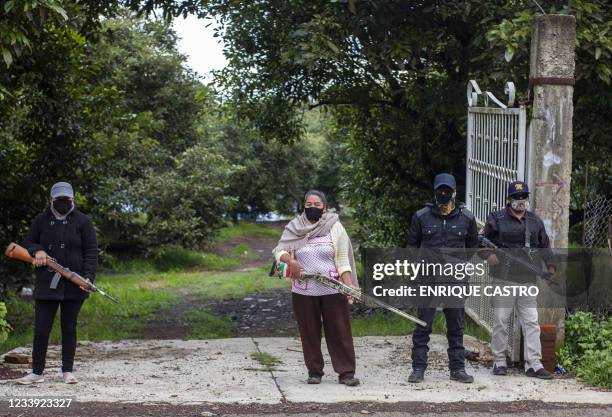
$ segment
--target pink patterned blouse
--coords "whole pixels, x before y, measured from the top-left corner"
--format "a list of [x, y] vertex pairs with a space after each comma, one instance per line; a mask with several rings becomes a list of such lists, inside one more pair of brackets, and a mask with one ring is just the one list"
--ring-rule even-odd
[[[308, 239], [306, 245], [296, 251], [295, 255], [305, 274], [320, 274], [339, 279], [339, 275], [337, 271], [334, 259], [334, 250], [331, 233], [326, 234], [328, 235]], [[302, 281], [292, 280], [292, 292], [309, 296], [319, 296], [339, 293], [337, 290], [328, 287], [313, 279], [307, 279]]]

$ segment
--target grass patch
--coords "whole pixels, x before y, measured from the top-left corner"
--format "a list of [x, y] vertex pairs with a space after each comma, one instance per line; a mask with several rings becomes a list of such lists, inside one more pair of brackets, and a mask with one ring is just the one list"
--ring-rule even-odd
[[158, 271], [173, 271], [192, 270], [196, 269], [203, 270], [225, 270], [235, 268], [240, 264], [239, 260], [233, 258], [221, 256], [213, 253], [193, 251], [177, 247], [173, 247], [165, 249], [153, 258], [153, 264]]
[[[194, 293], [205, 298], [221, 299], [235, 297], [242, 297], [276, 288], [285, 288], [289, 285], [286, 281], [267, 277], [267, 267], [262, 267], [252, 271], [240, 272], [162, 272], [102, 275], [96, 280], [96, 284], [120, 300], [118, 305], [97, 294], [92, 295], [84, 304], [79, 316], [78, 331], [79, 340], [97, 341], [136, 338], [140, 337], [148, 322], [154, 318], [158, 311], [170, 308], [179, 301], [180, 295], [177, 288], [188, 288]], [[13, 329], [8, 338], [0, 347], [0, 352], [5, 352], [16, 347], [32, 343], [34, 315], [34, 302], [12, 295], [7, 301], [7, 320]], [[191, 337], [197, 339], [227, 337], [231, 335], [231, 323], [205, 312], [197, 311], [189, 311], [186, 316], [192, 327]], [[59, 343], [61, 334], [58, 313], [50, 338], [50, 343]]]
[[[398, 336], [411, 334], [417, 325], [413, 322], [393, 314], [381, 313], [376, 313], [368, 317], [353, 319], [352, 324], [352, 330], [353, 336]], [[472, 336], [484, 341], [490, 342], [490, 335], [466, 315], [464, 325], [464, 334]], [[435, 317], [432, 328], [432, 333], [437, 334], [446, 334], [446, 324], [444, 316], [442, 312], [438, 312]], [[416, 312], [409, 312], [409, 314], [416, 315]]]
[[229, 270], [238, 267], [242, 259], [235, 259], [239, 256], [229, 257], [221, 256], [217, 254], [208, 252], [201, 252], [189, 250], [178, 247], [169, 247], [163, 249], [149, 258], [138, 258], [126, 260], [118, 259], [111, 257], [107, 257], [102, 272], [110, 273], [133, 274], [148, 274], [160, 272], [177, 271], [206, 270]]
[[[170, 307], [178, 301], [178, 295], [174, 292], [135, 287], [132, 280], [115, 279], [121, 277], [101, 277], [95, 281], [101, 287], [120, 300], [119, 304], [113, 303], [98, 294], [91, 295], [85, 302], [79, 315], [77, 332], [79, 340], [86, 340], [95, 341], [124, 339], [138, 337], [145, 327], [147, 322], [153, 318], [158, 310]], [[5, 352], [16, 347], [32, 343], [34, 316], [34, 302], [14, 296], [7, 300], [8, 320], [13, 329], [8, 338], [0, 347], [0, 352]], [[61, 339], [61, 332], [59, 316], [59, 311], [56, 316], [50, 337], [50, 343], [59, 343]]]
[[259, 352], [252, 353], [251, 356], [252, 359], [258, 362], [263, 366], [266, 371], [275, 371], [275, 366], [281, 363], [281, 362], [278, 358], [266, 352], [258, 351]]
[[393, 314], [376, 313], [368, 317], [358, 318], [352, 320], [352, 333], [354, 337], [363, 336], [393, 336], [406, 335], [412, 333], [416, 325], [410, 321]]
[[239, 244], [230, 249], [229, 254], [233, 257], [238, 258], [242, 261], [248, 261], [256, 259], [259, 256], [246, 245], [244, 244]]
[[279, 288], [286, 288], [290, 285], [284, 280], [277, 279], [268, 277], [268, 266], [260, 267], [252, 271], [233, 272], [193, 273], [170, 273], [163, 276], [165, 282], [164, 286], [171, 288], [175, 288], [188, 287], [196, 294], [205, 298], [215, 298], [220, 299], [234, 297], [242, 297], [272, 289]]
[[[175, 246], [164, 247], [158, 250], [148, 258], [142, 257], [131, 259], [121, 259], [108, 254], [105, 257], [102, 272], [129, 274], [149, 274], [159, 272], [200, 270], [201, 271], [224, 271], [238, 268], [242, 262], [256, 259], [259, 255], [253, 251], [245, 243], [239, 243], [221, 255], [216, 253], [195, 251]], [[220, 243], [242, 237], [268, 237], [279, 238], [281, 234], [279, 230], [257, 223], [244, 221], [221, 229], [216, 241]]]
[[243, 221], [221, 229], [217, 237], [217, 241], [224, 241], [241, 237], [250, 236], [259, 236], [279, 238], [282, 232], [271, 227], [265, 226], [260, 223]]
[[232, 322], [226, 319], [218, 317], [206, 311], [197, 309], [192, 309], [185, 312], [185, 317], [189, 324], [190, 328], [189, 339], [211, 339], [226, 338], [232, 336]]

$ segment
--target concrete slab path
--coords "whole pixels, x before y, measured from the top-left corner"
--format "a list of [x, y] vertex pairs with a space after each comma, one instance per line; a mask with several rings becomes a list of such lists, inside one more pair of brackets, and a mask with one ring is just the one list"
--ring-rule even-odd
[[[299, 340], [294, 338], [247, 338], [208, 340], [131, 340], [112, 342], [83, 342], [78, 346], [75, 368], [80, 384], [63, 385], [59, 368], [60, 346], [50, 346], [45, 382], [31, 386], [19, 386], [9, 381], [0, 381], [0, 395], [2, 399], [31, 397], [72, 398], [80, 402], [96, 401], [103, 402], [193, 404], [212, 403], [243, 403], [277, 404], [284, 402], [306, 402], [329, 403], [352, 401], [396, 402], [405, 401], [424, 401], [434, 403], [532, 400], [557, 403], [612, 404], [612, 392], [589, 388], [572, 378], [558, 378], [551, 381], [533, 380], [517, 371], [506, 377], [493, 377], [490, 368], [467, 361], [467, 371], [475, 376], [475, 383], [466, 385], [450, 381], [446, 367], [446, 339], [439, 335], [431, 335], [429, 366], [424, 383], [415, 385], [406, 383], [410, 368], [410, 337], [367, 337], [355, 338], [358, 368], [357, 374], [363, 385], [353, 388], [339, 385], [323, 341], [323, 348], [326, 360], [326, 374], [321, 385], [307, 385]], [[273, 355], [281, 361], [272, 371], [267, 369], [250, 356], [259, 351]], [[474, 338], [466, 337], [466, 347], [470, 350], [484, 352], [488, 347]], [[30, 353], [29, 347], [21, 347], [13, 352]], [[24, 365], [11, 365], [16, 367], [29, 368]]]

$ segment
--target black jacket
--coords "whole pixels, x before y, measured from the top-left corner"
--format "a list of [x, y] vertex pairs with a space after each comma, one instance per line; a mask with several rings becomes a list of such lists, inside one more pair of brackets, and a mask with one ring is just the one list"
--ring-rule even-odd
[[550, 242], [543, 223], [541, 219], [534, 213], [529, 211], [520, 219], [512, 215], [508, 207], [504, 209], [490, 213], [487, 218], [483, 231], [484, 236], [500, 247], [505, 248], [522, 248], [526, 247], [526, 224], [529, 228], [529, 243], [531, 248], [550, 248]]
[[[514, 216], [507, 207], [503, 209], [489, 214], [482, 232], [485, 237], [501, 248], [507, 248], [516, 256], [522, 257], [527, 261], [543, 269], [547, 266], [554, 266], [553, 255], [550, 246], [550, 241], [543, 222], [535, 213], [529, 211], [520, 219]], [[535, 282], [535, 275], [528, 269], [518, 263], [506, 260], [503, 256], [498, 255], [501, 261], [499, 265], [490, 267], [490, 273], [495, 277], [522, 283]], [[530, 256], [520, 248], [527, 248], [527, 242], [532, 251]], [[490, 252], [483, 252], [482, 256], [487, 256]]]
[[[49, 208], [36, 217], [33, 221], [27, 237], [23, 245], [33, 257], [37, 250], [43, 250], [63, 266], [94, 282], [97, 266], [98, 248], [95, 230], [89, 217], [76, 209], [64, 220], [57, 220]], [[37, 300], [81, 300], [87, 298], [88, 294], [64, 278], [61, 278], [56, 289], [51, 289], [50, 285], [54, 272], [47, 267], [41, 267], [36, 270], [35, 287], [33, 297]]]
[[442, 216], [437, 206], [429, 202], [424, 208], [418, 211], [413, 215], [410, 227], [407, 236], [406, 246], [420, 248], [474, 248], [478, 247], [478, 231], [476, 221], [474, 215], [465, 207], [463, 203], [458, 203], [455, 209], [446, 216]]

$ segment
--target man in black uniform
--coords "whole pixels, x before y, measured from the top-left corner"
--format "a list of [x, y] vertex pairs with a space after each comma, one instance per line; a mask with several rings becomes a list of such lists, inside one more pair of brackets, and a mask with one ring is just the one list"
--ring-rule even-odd
[[[478, 244], [477, 226], [474, 215], [461, 203], [455, 203], [456, 191], [456, 182], [454, 176], [443, 173], [437, 175], [434, 180], [435, 203], [430, 203], [414, 214], [407, 236], [407, 246], [418, 248], [476, 248]], [[465, 373], [463, 337], [464, 315], [464, 308], [452, 308], [444, 306], [444, 310], [447, 326], [447, 337], [449, 345], [448, 351], [450, 375], [451, 380], [467, 383], [473, 382], [473, 377]], [[428, 344], [436, 311], [436, 306], [418, 307], [418, 317], [427, 323], [427, 327], [417, 326], [413, 334], [412, 364], [413, 370], [409, 378], [409, 382], [416, 383], [423, 381], [427, 363]]]
[[[542, 220], [534, 213], [529, 211], [529, 192], [527, 184], [521, 181], [516, 181], [509, 184], [506, 201], [507, 206], [503, 209], [490, 214], [481, 233], [499, 247], [508, 249], [526, 257], [527, 253], [521, 248], [539, 248], [541, 257], [546, 262], [549, 272], [554, 273], [556, 268], [550, 261], [550, 242]], [[494, 319], [491, 346], [494, 359], [493, 375], [507, 375], [506, 358], [508, 335], [508, 324], [511, 313], [516, 308], [524, 339], [525, 370], [527, 376], [543, 379], [551, 379], [552, 375], [542, 367], [541, 356], [540, 327], [538, 321], [537, 301], [535, 296], [520, 296], [513, 297], [499, 297], [494, 300]], [[493, 252], [486, 261], [491, 265], [490, 272], [494, 279], [494, 284], [502, 285], [511, 284], [533, 284], [537, 281], [535, 275], [518, 264], [502, 263]]]

